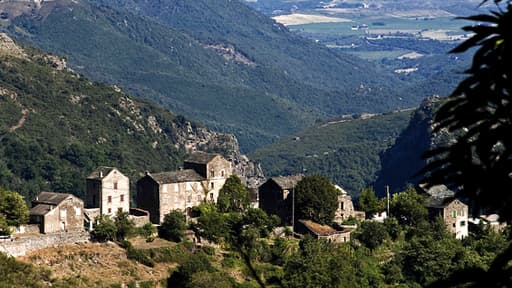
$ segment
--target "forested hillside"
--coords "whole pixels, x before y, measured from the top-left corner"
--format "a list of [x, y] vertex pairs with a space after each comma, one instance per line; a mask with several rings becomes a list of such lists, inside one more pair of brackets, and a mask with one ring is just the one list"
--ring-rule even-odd
[[356, 197], [362, 189], [372, 184], [381, 168], [381, 162], [380, 155], [394, 143], [396, 138], [408, 124], [412, 111], [399, 112], [373, 116], [369, 118], [364, 115], [357, 119], [350, 117], [338, 118], [303, 131], [274, 144], [266, 146], [251, 153], [251, 157], [261, 162], [264, 169], [269, 176], [284, 175], [299, 173], [323, 175], [344, 188]]
[[4, 35], [0, 36], [0, 186], [20, 192], [25, 196], [32, 196], [42, 190], [71, 193], [83, 197], [86, 176], [99, 165], [116, 166], [134, 179], [146, 170], [157, 171], [179, 168], [185, 155], [184, 145], [202, 142], [204, 146], [199, 148], [226, 152], [224, 146], [232, 143], [231, 136], [213, 133], [196, 124], [147, 103], [136, 100], [114, 87], [93, 83], [75, 73], [67, 71], [64, 60], [29, 49], [21, 49]]
[[45, 50], [67, 55], [70, 65], [77, 71], [95, 79], [125, 87], [135, 95], [158, 102], [171, 110], [201, 121], [209, 127], [236, 133], [244, 150], [250, 150], [276, 138], [311, 125], [315, 119], [350, 113], [383, 112], [416, 105], [429, 91], [417, 91], [413, 94], [405, 92], [408, 84], [373, 63], [331, 50], [289, 32], [287, 28], [262, 15], [238, 1], [217, 0], [183, 1], [109, 1], [105, 0], [83, 1], [58, 0], [43, 3], [41, 7], [16, 6], [10, 1], [0, 3], [0, 9], [5, 17], [4, 30], [23, 42], [35, 45]]

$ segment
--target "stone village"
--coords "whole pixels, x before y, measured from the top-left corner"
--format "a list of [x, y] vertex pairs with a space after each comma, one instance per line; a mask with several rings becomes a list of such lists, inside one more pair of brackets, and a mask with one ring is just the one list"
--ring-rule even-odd
[[[220, 191], [227, 179], [233, 174], [232, 163], [220, 155], [200, 152], [194, 152], [184, 162], [183, 168], [177, 171], [154, 173], [146, 172], [144, 176], [136, 182], [136, 192], [135, 196], [136, 208], [130, 207], [130, 180], [115, 167], [99, 167], [86, 178], [86, 197], [85, 201], [71, 194], [48, 192], [41, 192], [31, 201], [30, 224], [16, 227], [12, 237], [0, 241], [0, 251], [13, 256], [20, 256], [32, 251], [51, 246], [88, 241], [96, 218], [100, 215], [114, 216], [119, 212], [127, 212], [137, 227], [149, 223], [159, 225], [166, 214], [176, 209], [190, 216], [192, 208], [206, 202], [216, 203]], [[255, 189], [250, 189], [252, 207], [261, 209], [268, 213], [278, 215], [283, 224], [291, 226], [297, 237], [306, 234], [333, 242], [346, 242], [350, 240], [350, 232], [357, 227], [341, 224], [350, 217], [365, 221], [365, 213], [355, 209], [350, 195], [340, 187], [335, 185], [339, 192], [338, 205], [333, 222], [343, 229], [337, 230], [329, 226], [318, 224], [306, 219], [293, 219], [293, 196], [296, 185], [305, 176], [301, 175], [272, 177]], [[428, 207], [431, 216], [441, 216], [448, 229], [456, 238], [461, 239], [468, 236], [468, 206], [454, 197], [454, 193], [442, 185], [423, 190], [430, 195]], [[374, 221], [382, 221], [386, 215], [386, 211], [372, 217]]]

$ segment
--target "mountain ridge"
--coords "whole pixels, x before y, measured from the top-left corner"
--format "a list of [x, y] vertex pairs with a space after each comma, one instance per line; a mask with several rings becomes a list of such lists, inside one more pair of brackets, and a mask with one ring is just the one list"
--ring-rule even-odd
[[[214, 129], [237, 134], [244, 152], [313, 124], [315, 120], [342, 114], [370, 112], [384, 112], [416, 105], [422, 96], [402, 95], [407, 84], [372, 63], [333, 51], [291, 33], [288, 29], [238, 1], [88, 1], [57, 0], [42, 3], [40, 8], [35, 8], [24, 14], [9, 16], [10, 2], [0, 3], [0, 11], [7, 13], [10, 22], [4, 25], [4, 30], [21, 41], [54, 53], [66, 55], [73, 69], [95, 80], [120, 86], [136, 96], [156, 102], [176, 112], [198, 120]], [[225, 55], [207, 46], [230, 47], [236, 55], [241, 55], [254, 65], [249, 65], [225, 59]]]
[[[0, 186], [20, 192], [29, 199], [41, 191], [50, 191], [71, 193], [82, 197], [85, 192], [85, 177], [98, 166], [116, 166], [131, 178], [133, 183], [146, 171], [165, 171], [178, 169], [187, 153], [198, 150], [219, 153], [232, 160], [236, 172], [248, 178], [262, 176], [261, 168], [240, 153], [237, 140], [233, 135], [212, 132], [199, 124], [188, 120], [182, 116], [173, 114], [152, 104], [138, 100], [122, 92], [120, 88], [94, 83], [67, 68], [65, 61], [57, 56], [42, 54], [37, 50], [18, 46], [5, 34], [0, 35]], [[22, 51], [13, 55], [12, 51]]]

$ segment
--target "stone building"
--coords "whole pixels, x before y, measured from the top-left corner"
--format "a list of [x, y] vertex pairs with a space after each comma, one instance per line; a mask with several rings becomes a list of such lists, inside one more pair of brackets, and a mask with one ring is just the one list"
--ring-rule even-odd
[[317, 239], [323, 239], [333, 243], [341, 243], [350, 242], [351, 229], [344, 229], [341, 231], [336, 230], [330, 226], [324, 225], [319, 224], [309, 220], [298, 220], [295, 226], [294, 231], [302, 235], [308, 234], [312, 236]]
[[57, 193], [51, 192], [40, 192], [32, 202], [32, 207], [30, 210], [30, 222], [39, 225], [41, 233], [48, 233], [66, 231], [80, 231], [84, 230], [84, 215], [83, 217], [84, 204], [82, 200], [70, 194]]
[[447, 229], [454, 234], [457, 239], [462, 239], [468, 236], [468, 206], [454, 197], [455, 193], [443, 185], [438, 185], [433, 187], [432, 187], [426, 191], [430, 196], [427, 206], [431, 219], [435, 219], [437, 217], [441, 217], [446, 225]]
[[341, 224], [343, 221], [348, 220], [349, 217], [356, 217], [356, 213], [351, 196], [343, 189], [339, 186], [335, 184], [335, 187], [339, 192], [340, 193], [338, 197], [338, 206], [336, 212], [335, 210], [335, 215], [334, 222]]
[[86, 179], [86, 189], [87, 193], [86, 202], [86, 208], [99, 209], [98, 213], [102, 215], [107, 215], [114, 217], [119, 212], [129, 212], [130, 206], [129, 178], [122, 174], [118, 169], [111, 167], [104, 167], [102, 166], [93, 171]]
[[223, 186], [226, 180], [232, 173], [231, 163], [218, 154], [212, 154], [197, 152], [189, 157], [184, 163], [184, 169], [177, 171], [157, 173], [148, 173], [137, 182], [137, 203], [139, 208], [149, 211], [151, 222], [158, 224], [162, 222], [165, 215], [174, 210], [179, 210], [188, 213], [192, 207], [200, 205], [206, 201], [210, 201], [216, 203], [220, 190]]
[[285, 176], [273, 177], [269, 179], [259, 187], [259, 208], [263, 210], [270, 215], [276, 215], [280, 217], [281, 221], [285, 224], [291, 224], [292, 220], [292, 201], [294, 190], [297, 184], [305, 176], [301, 175], [293, 175], [291, 176]]

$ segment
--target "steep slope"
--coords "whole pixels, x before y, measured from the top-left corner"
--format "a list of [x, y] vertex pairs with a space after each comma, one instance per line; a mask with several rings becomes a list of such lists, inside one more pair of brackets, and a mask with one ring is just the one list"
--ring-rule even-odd
[[418, 173], [427, 163], [423, 156], [426, 151], [434, 147], [443, 146], [454, 138], [446, 131], [441, 131], [432, 135], [432, 120], [434, 115], [440, 104], [440, 99], [436, 97], [432, 97], [426, 99], [416, 111], [405, 129], [396, 140], [395, 144], [381, 156], [382, 167], [374, 184], [373, 185], [380, 196], [384, 196], [385, 186], [389, 185], [392, 192], [402, 191], [408, 184], [417, 185], [423, 176]]
[[13, 1], [0, 2], [0, 9], [5, 17], [5, 30], [18, 39], [46, 50], [67, 55], [71, 66], [77, 71], [93, 78], [126, 87], [137, 96], [155, 100], [172, 110], [200, 120], [210, 127], [236, 133], [244, 149], [249, 150], [274, 139], [310, 125], [317, 118], [348, 113], [381, 112], [414, 105], [425, 95], [403, 95], [402, 88], [405, 84], [382, 70], [378, 66], [356, 58], [335, 52], [290, 33], [286, 28], [237, 1], [218, 0], [180, 1], [161, 1], [97, 0], [84, 1], [56, 0], [42, 3], [41, 7], [27, 9], [13, 8]]
[[83, 197], [86, 175], [99, 165], [117, 166], [134, 181], [144, 170], [155, 171], [179, 168], [187, 150], [196, 149], [220, 152], [242, 165], [248, 160], [239, 154], [238, 144], [233, 136], [211, 132], [197, 124], [149, 104], [133, 99], [118, 88], [93, 83], [75, 73], [67, 71], [65, 60], [29, 49], [22, 50], [7, 36], [0, 34], [0, 186], [18, 191], [28, 197], [45, 190], [72, 193]]
[[364, 115], [357, 119], [349, 117], [338, 118], [324, 124], [320, 124], [274, 144], [260, 148], [250, 154], [251, 158], [261, 161], [263, 167], [268, 175], [285, 175], [298, 173], [313, 174], [319, 174], [329, 178], [349, 191], [352, 195], [357, 196], [362, 188], [368, 187], [376, 178], [377, 173], [380, 169], [380, 153], [392, 146], [396, 138], [406, 126], [409, 121], [411, 114], [410, 110], [382, 115]]

